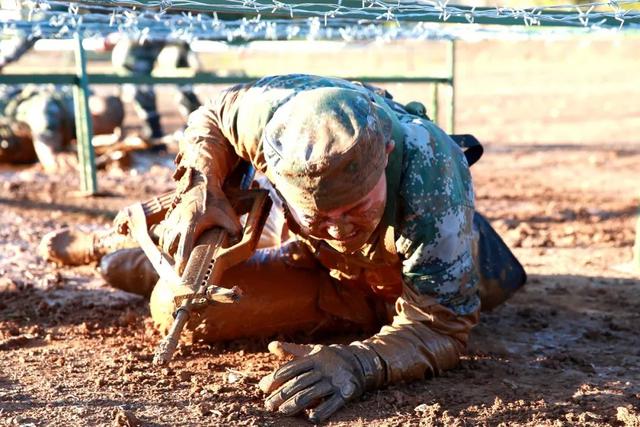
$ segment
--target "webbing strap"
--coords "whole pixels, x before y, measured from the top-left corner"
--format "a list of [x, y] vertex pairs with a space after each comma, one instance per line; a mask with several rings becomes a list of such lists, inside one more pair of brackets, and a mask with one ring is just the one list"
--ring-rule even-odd
[[450, 136], [456, 144], [463, 148], [465, 157], [469, 166], [474, 164], [482, 157], [484, 150], [482, 145], [473, 135], [467, 134], [455, 134]]

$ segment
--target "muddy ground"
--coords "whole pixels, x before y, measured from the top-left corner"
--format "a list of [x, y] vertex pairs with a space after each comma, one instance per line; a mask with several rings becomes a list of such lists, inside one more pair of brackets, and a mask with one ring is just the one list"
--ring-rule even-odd
[[[472, 335], [469, 351], [458, 368], [434, 380], [397, 386], [366, 395], [333, 418], [330, 425], [640, 425], [640, 339], [636, 333], [640, 317], [640, 282], [637, 274], [614, 267], [630, 260], [634, 236], [640, 157], [640, 138], [620, 125], [620, 116], [602, 114], [601, 105], [577, 103], [586, 114], [547, 116], [539, 111], [539, 99], [569, 103], [575, 93], [557, 91], [563, 78], [569, 81], [577, 69], [558, 66], [554, 80], [539, 71], [549, 58], [578, 54], [565, 42], [532, 65], [523, 58], [536, 62], [535, 48], [529, 57], [517, 55], [497, 42], [491, 62], [487, 58], [488, 43], [480, 53], [475, 45], [461, 51], [470, 66], [460, 73], [461, 121], [464, 130], [481, 129], [488, 147], [484, 159], [473, 168], [478, 209], [487, 215], [529, 272], [529, 284], [505, 305], [484, 316]], [[93, 267], [58, 268], [39, 259], [35, 250], [42, 234], [67, 224], [90, 230], [106, 227], [116, 210], [136, 200], [171, 189], [170, 155], [152, 157], [159, 165], [133, 172], [99, 172], [99, 182], [106, 195], [89, 199], [68, 196], [78, 185], [74, 176], [45, 176], [38, 166], [0, 169], [0, 425], [125, 425], [136, 420], [145, 425], [306, 425], [302, 419], [286, 419], [264, 412], [256, 381], [281, 362], [266, 352], [266, 341], [183, 346], [170, 370], [152, 367], [151, 354], [160, 337], [151, 325], [145, 300], [107, 288]], [[613, 104], [637, 106], [638, 84], [612, 79], [607, 86], [594, 85], [595, 96]], [[520, 93], [518, 83], [505, 95], [506, 69], [517, 63], [525, 64], [513, 82], [528, 81], [537, 89], [534, 101]], [[585, 67], [603, 78], [607, 69], [595, 51], [578, 62], [580, 78], [589, 81]], [[493, 114], [474, 116], [468, 112], [502, 106], [510, 119], [507, 125], [522, 132], [503, 135], [504, 117]], [[549, 124], [539, 142], [529, 124], [518, 128], [516, 117], [526, 124], [532, 108], [539, 127]], [[635, 56], [620, 54], [613, 65], [617, 71], [638, 65]], [[608, 128], [611, 138], [592, 138]], [[589, 143], [566, 137], [583, 134]], [[583, 97], [589, 85], [584, 84], [578, 94]], [[483, 73], [472, 74], [473, 65]]]

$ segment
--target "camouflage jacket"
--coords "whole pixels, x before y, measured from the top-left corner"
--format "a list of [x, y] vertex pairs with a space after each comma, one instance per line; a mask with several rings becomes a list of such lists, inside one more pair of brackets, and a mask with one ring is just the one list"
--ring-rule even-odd
[[428, 119], [410, 114], [404, 108], [371, 87], [339, 79], [305, 75], [284, 75], [264, 78], [252, 84], [237, 86], [226, 90], [191, 115], [181, 156], [182, 164], [202, 162], [205, 173], [219, 173], [206, 170], [206, 156], [226, 157], [226, 165], [230, 167], [239, 157], [249, 161], [269, 178], [261, 144], [262, 130], [278, 107], [299, 91], [321, 87], [342, 87], [367, 93], [374, 102], [387, 102], [387, 110], [395, 115], [398, 128], [393, 137], [396, 145], [387, 167], [388, 198], [385, 215], [378, 231], [359, 253], [347, 255], [338, 254], [322, 242], [300, 236], [310, 246], [317, 257], [330, 271], [332, 276], [344, 281], [363, 282], [373, 291], [386, 297], [397, 298], [403, 292], [402, 287], [408, 286], [427, 300], [435, 301], [460, 316], [472, 314], [479, 310], [478, 281], [472, 254], [474, 198], [470, 174], [462, 151], [447, 135]]

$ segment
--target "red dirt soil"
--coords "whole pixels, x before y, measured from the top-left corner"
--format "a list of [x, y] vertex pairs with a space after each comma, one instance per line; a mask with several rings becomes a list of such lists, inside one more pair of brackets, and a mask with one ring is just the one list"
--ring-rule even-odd
[[[609, 63], [597, 57], [603, 46], [590, 51], [577, 40], [545, 45], [544, 58], [536, 57], [536, 46], [486, 42], [482, 45], [462, 45], [458, 55], [466, 66], [460, 73], [459, 120], [461, 131], [474, 131], [489, 144], [483, 160], [473, 167], [478, 210], [486, 214], [526, 267], [530, 282], [506, 304], [482, 316], [481, 324], [473, 331], [468, 352], [460, 367], [432, 380], [391, 387], [365, 396], [333, 417], [329, 425], [537, 425], [640, 425], [640, 342], [636, 328], [640, 321], [640, 282], [637, 274], [611, 268], [630, 259], [634, 236], [640, 157], [638, 106], [638, 58], [629, 51], [608, 51]], [[306, 425], [302, 418], [284, 418], [264, 411], [257, 381], [283, 361], [265, 352], [267, 341], [243, 341], [212, 346], [197, 344], [181, 346], [171, 368], [155, 368], [150, 361], [160, 335], [152, 328], [145, 300], [107, 287], [93, 267], [58, 268], [39, 259], [35, 249], [43, 234], [66, 224], [92, 230], [106, 227], [116, 211], [131, 202], [172, 189], [170, 156], [155, 155], [156, 166], [136, 172], [99, 172], [100, 186], [109, 196], [77, 199], [68, 195], [79, 184], [76, 176], [45, 176], [39, 166], [0, 169], [0, 425]], [[579, 104], [580, 115], [548, 116], [541, 110], [562, 98]], [[636, 120], [621, 126], [620, 107], [604, 113], [599, 98], [632, 112]], [[556, 59], [578, 54], [579, 70], [552, 65]], [[588, 82], [608, 74], [609, 66], [628, 77], [608, 80], [608, 86]], [[558, 90], [577, 73], [581, 76], [575, 92]], [[540, 74], [542, 67], [553, 73], [553, 81]], [[528, 81], [534, 97], [520, 84]]]

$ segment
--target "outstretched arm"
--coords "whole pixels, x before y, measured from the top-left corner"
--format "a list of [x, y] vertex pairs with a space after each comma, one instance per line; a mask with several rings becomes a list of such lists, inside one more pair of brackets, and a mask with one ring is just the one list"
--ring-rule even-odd
[[[269, 396], [266, 401], [267, 408], [291, 415], [308, 409], [312, 422], [321, 422], [345, 404], [364, 393], [393, 383], [423, 379], [437, 375], [456, 366], [465, 350], [469, 333], [480, 317], [473, 258], [471, 253], [472, 235], [465, 233], [464, 219], [461, 228], [451, 227], [463, 231], [446, 233], [446, 228], [439, 229], [440, 237], [430, 245], [415, 241], [414, 262], [405, 261], [403, 293], [396, 302], [396, 314], [391, 325], [385, 326], [371, 338], [345, 346], [316, 346], [303, 354], [287, 351], [299, 358], [284, 365], [261, 381], [260, 386]], [[439, 257], [432, 252], [433, 248], [439, 248]], [[446, 259], [442, 248], [447, 248]]]
[[465, 349], [470, 330], [478, 322], [479, 310], [478, 282], [473, 252], [474, 233], [472, 228], [473, 196], [468, 168], [462, 153], [442, 131], [413, 125], [406, 132], [403, 160], [403, 180], [397, 193], [401, 207], [395, 226], [395, 246], [402, 260], [403, 291], [396, 303], [396, 314], [391, 325], [384, 326], [379, 333], [368, 339], [345, 346], [315, 346], [311, 352], [281, 367], [261, 382], [261, 388], [268, 393], [267, 408], [289, 414], [309, 410], [309, 416], [314, 423], [324, 420], [346, 403], [364, 393], [392, 383], [422, 379], [433, 376], [456, 366]]

